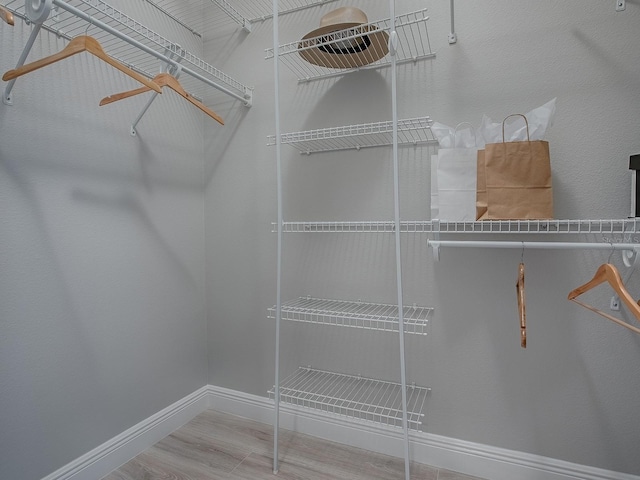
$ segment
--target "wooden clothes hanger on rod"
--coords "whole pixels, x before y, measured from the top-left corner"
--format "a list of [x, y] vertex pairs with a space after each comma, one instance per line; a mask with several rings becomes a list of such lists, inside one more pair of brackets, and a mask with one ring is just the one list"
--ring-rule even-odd
[[601, 311], [594, 307], [577, 300], [578, 296], [605, 282], [609, 284], [618, 295], [636, 319], [640, 321], [640, 306], [626, 289], [620, 274], [615, 266], [607, 263], [600, 266], [592, 280], [570, 292], [568, 296], [568, 299], [614, 322], [639, 334], [640, 334], [640, 329], [606, 313]]
[[526, 348], [527, 335], [526, 326], [525, 300], [524, 283], [525, 263], [521, 262], [518, 268], [518, 275], [516, 285], [517, 298], [519, 317], [520, 322], [521, 342], [521, 347]]
[[0, 19], [1, 19], [6, 23], [12, 26], [14, 25], [14, 17], [12, 13], [7, 9], [4, 7], [0, 6]]
[[105, 53], [99, 42], [94, 38], [87, 35], [82, 35], [72, 39], [65, 47], [64, 49], [57, 53], [20, 67], [6, 72], [2, 78], [5, 81], [12, 80], [46, 66], [67, 58], [78, 53], [85, 52], [90, 53], [143, 84], [149, 89], [161, 93], [160, 87], [140, 74], [122, 64]]
[[[222, 125], [224, 125], [223, 118], [207, 107], [201, 102], [192, 97], [189, 93], [186, 92], [177, 79], [168, 73], [160, 73], [152, 80], [161, 87], [167, 86], [212, 118]], [[140, 88], [124, 92], [111, 95], [102, 99], [99, 106], [102, 106], [149, 91], [149, 88], [141, 87]]]

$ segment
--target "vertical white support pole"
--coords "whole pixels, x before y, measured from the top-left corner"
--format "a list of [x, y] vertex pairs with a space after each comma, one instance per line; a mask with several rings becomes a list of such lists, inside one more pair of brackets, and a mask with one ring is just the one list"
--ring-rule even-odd
[[397, 100], [397, 58], [396, 54], [398, 37], [395, 28], [395, 0], [390, 0], [390, 6], [391, 30], [389, 42], [389, 48], [391, 56], [391, 69], [392, 117], [393, 156], [394, 204], [395, 240], [397, 297], [399, 326], [400, 361], [402, 398], [402, 425], [404, 436], [405, 480], [410, 480], [409, 437], [408, 433], [406, 371], [404, 330], [403, 299], [401, 242], [400, 227], [399, 176], [398, 153], [398, 123]]
[[273, 37], [274, 59], [275, 113], [276, 162], [277, 186], [277, 263], [276, 320], [275, 367], [274, 402], [275, 403], [274, 428], [273, 471], [276, 475], [279, 469], [278, 459], [280, 397], [279, 379], [280, 361], [280, 339], [281, 305], [282, 259], [283, 221], [282, 190], [281, 155], [280, 107], [279, 90], [279, 31], [278, 0], [273, 0]]

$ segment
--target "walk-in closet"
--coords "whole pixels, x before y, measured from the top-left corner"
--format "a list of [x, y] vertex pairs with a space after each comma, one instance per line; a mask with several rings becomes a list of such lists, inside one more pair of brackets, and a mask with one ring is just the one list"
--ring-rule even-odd
[[640, 3], [634, 0], [352, 0], [0, 0], [0, 206], [0, 480], [250, 479], [513, 480], [640, 480], [640, 376], [640, 207], [636, 174], [640, 167]]

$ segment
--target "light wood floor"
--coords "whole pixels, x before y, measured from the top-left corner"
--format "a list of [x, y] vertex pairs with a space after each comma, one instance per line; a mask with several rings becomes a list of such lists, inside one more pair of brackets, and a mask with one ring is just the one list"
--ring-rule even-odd
[[[280, 442], [280, 471], [276, 477], [272, 472], [272, 455], [273, 447], [272, 426], [230, 415], [208, 410], [104, 478], [103, 480], [150, 480], [160, 479], [183, 480], [338, 480], [404, 480], [404, 460], [319, 439], [281, 429]], [[413, 463], [411, 470], [411, 480], [481, 480], [476, 478]]]

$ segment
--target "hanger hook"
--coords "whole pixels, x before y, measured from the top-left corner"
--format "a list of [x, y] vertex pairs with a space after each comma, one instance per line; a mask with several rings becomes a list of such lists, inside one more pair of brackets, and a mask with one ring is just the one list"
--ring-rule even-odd
[[612, 257], [615, 251], [614, 247], [614, 243], [613, 242], [609, 242], [611, 247], [611, 251], [607, 261], [608, 264], [612, 263], [611, 262]]
[[524, 263], [524, 257], [525, 245], [524, 241], [521, 241], [522, 245], [521, 256], [520, 263]]
[[89, 20], [89, 22], [85, 31], [85, 36], [88, 36], [88, 31], [91, 26], [92, 26], [93, 22], [93, 19], [90, 15]]

